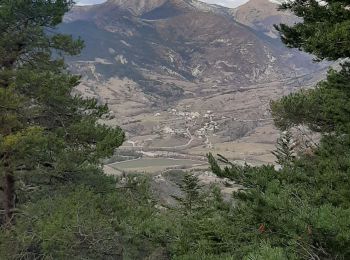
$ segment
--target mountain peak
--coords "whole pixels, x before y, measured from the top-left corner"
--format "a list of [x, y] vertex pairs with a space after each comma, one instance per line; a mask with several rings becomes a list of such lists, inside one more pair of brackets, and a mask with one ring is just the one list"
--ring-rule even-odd
[[141, 15], [145, 13], [149, 12], [156, 8], [160, 7], [166, 3], [173, 2], [184, 2], [184, 0], [110, 0], [105, 4], [110, 5], [116, 5], [121, 8], [129, 11], [135, 15]]
[[204, 11], [217, 11], [221, 9], [226, 9], [225, 7], [215, 6], [209, 4], [204, 1], [194, 0], [108, 0], [104, 5], [111, 6], [116, 6], [119, 8], [126, 10], [130, 12], [134, 15], [139, 16], [152, 11], [163, 6], [185, 9], [189, 8], [192, 9], [198, 9]]
[[263, 33], [272, 38], [279, 38], [279, 33], [275, 30], [274, 25], [283, 23], [284, 24], [293, 24], [298, 21], [298, 18], [291, 13], [286, 11], [282, 11], [278, 10], [278, 5], [284, 1], [282, 0], [251, 0], [246, 3], [234, 9], [233, 13], [236, 20], [243, 24], [255, 29], [255, 30]]
[[125, 9], [138, 16], [151, 11], [164, 5], [170, 5], [178, 7], [182, 7], [184, 8], [194, 5], [192, 4], [198, 2], [194, 0], [110, 0], [105, 3], [108, 5], [116, 5], [121, 8]]

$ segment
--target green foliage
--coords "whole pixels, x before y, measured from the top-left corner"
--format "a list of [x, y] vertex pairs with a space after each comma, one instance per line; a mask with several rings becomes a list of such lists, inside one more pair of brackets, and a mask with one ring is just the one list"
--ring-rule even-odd
[[[156, 213], [153, 202], [149, 197], [147, 190], [147, 182], [138, 176], [137, 181], [131, 180], [127, 188], [116, 189], [116, 181], [98, 173], [84, 174], [85, 183], [79, 186], [71, 185], [62, 187], [51, 192], [43, 191], [37, 191], [31, 202], [27, 203], [16, 220], [16, 224], [9, 229], [3, 229], [0, 233], [0, 259], [7, 259], [128, 259], [141, 259], [150, 255], [162, 246], [157, 242], [162, 234], [162, 220]], [[96, 186], [96, 182], [101, 183]]]
[[340, 72], [331, 69], [326, 80], [321, 82], [313, 89], [297, 92], [284, 97], [279, 101], [272, 102], [271, 107], [276, 126], [284, 130], [297, 125], [306, 125], [314, 131], [325, 133], [330, 133], [336, 131], [346, 132], [349, 128], [350, 122], [350, 108], [349, 104], [350, 92], [350, 63], [344, 63]]
[[[340, 160], [334, 160], [341, 155], [334, 151], [333, 155], [325, 154], [324, 148], [329, 152], [330, 146], [322, 143], [319, 154], [310, 162], [309, 158], [302, 158], [296, 161], [294, 167], [286, 167], [277, 173], [270, 167], [247, 168], [242, 171], [227, 167], [225, 171], [227, 177], [231, 174], [230, 178], [247, 188], [235, 194], [235, 198], [237, 202], [237, 208], [233, 211], [232, 224], [244, 230], [256, 230], [256, 237], [251, 233], [242, 232], [239, 228], [236, 232], [239, 237], [245, 237], [246, 241], [239, 244], [243, 247], [248, 246], [247, 252], [254, 252], [257, 244], [260, 240], [264, 241], [274, 248], [283, 249], [283, 253], [287, 258], [306, 259], [313, 257], [326, 257], [344, 259], [349, 258], [349, 251], [350, 241], [348, 237], [350, 233], [348, 216], [349, 212], [349, 182], [347, 181], [349, 174], [348, 170], [343, 173], [341, 169], [348, 169], [349, 160], [344, 161], [339, 165]], [[340, 156], [348, 159], [349, 149], [346, 154]], [[322, 161], [328, 157], [327, 163]], [[334, 148], [338, 144], [333, 143]], [[332, 217], [328, 214], [332, 211]]]
[[315, 55], [320, 59], [336, 60], [340, 58], [346, 58], [350, 56], [350, 36], [349, 32], [350, 28], [350, 12], [348, 8], [349, 4], [349, 0], [328, 0], [322, 1], [323, 4], [316, 0], [298, 0], [296, 1], [288, 1], [281, 6], [281, 10], [290, 10], [302, 19], [302, 21], [291, 27], [283, 24], [275, 27], [282, 33], [282, 40], [287, 46], [291, 47], [298, 48], [307, 52]]
[[222, 174], [221, 168], [219, 166], [215, 158], [212, 153], [208, 153], [210, 154], [207, 154], [208, 161], [210, 165], [211, 169], [212, 172], [216, 174], [216, 175], [220, 177], [225, 177]]
[[244, 260], [258, 260], [262, 259], [267, 260], [274, 260], [278, 259], [281, 260], [288, 259], [284, 252], [282, 248], [272, 248], [270, 245], [266, 244], [262, 244], [254, 253], [250, 253], [247, 257], [244, 258]]
[[177, 201], [180, 203], [184, 210], [186, 214], [191, 213], [193, 209], [197, 206], [198, 206], [198, 202], [200, 202], [200, 194], [201, 186], [199, 185], [199, 181], [197, 176], [190, 174], [185, 174], [183, 181], [183, 183], [179, 185], [181, 189], [184, 194], [184, 198], [178, 197], [176, 197]]
[[81, 40], [74, 40], [69, 36], [57, 33], [55, 26], [61, 22], [64, 14], [72, 5], [74, 1], [55, 1], [41, 0], [37, 1], [3, 0], [0, 4], [0, 141], [0, 167], [3, 177], [1, 185], [4, 192], [3, 196], [4, 222], [11, 222], [15, 205], [16, 187], [16, 183], [22, 183], [22, 186], [36, 186], [40, 188], [43, 184], [52, 185], [54, 181], [73, 181], [76, 175], [95, 165], [99, 165], [100, 160], [112, 155], [115, 148], [121, 145], [124, 139], [124, 134], [120, 128], [112, 128], [102, 125], [98, 121], [99, 117], [109, 109], [104, 105], [99, 105], [96, 100], [89, 99], [85, 100], [78, 96], [72, 94], [74, 89], [79, 83], [79, 77], [71, 74], [67, 71], [62, 56], [78, 54], [83, 46]]
[[292, 137], [291, 131], [287, 131], [282, 133], [282, 135], [278, 138], [277, 143], [277, 149], [272, 153], [276, 156], [277, 160], [276, 162], [280, 165], [287, 166], [291, 166], [293, 163], [296, 157], [294, 150], [295, 146], [294, 141]]

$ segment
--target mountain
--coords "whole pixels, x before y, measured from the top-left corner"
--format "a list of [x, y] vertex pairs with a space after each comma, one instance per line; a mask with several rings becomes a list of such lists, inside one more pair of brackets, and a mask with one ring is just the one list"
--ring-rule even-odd
[[234, 9], [233, 14], [237, 21], [250, 27], [259, 32], [261, 32], [272, 38], [279, 38], [278, 32], [274, 28], [274, 24], [282, 24], [280, 23], [289, 24], [293, 24], [298, 21], [297, 17], [290, 12], [284, 11], [283, 12], [278, 10], [277, 5], [278, 1], [254, 0], [250, 0], [250, 1]]
[[[99, 73], [106, 79], [114, 75], [121, 77], [126, 76], [139, 83], [143, 82], [144, 91], [166, 97], [178, 98], [180, 89], [175, 92], [175, 96], [171, 97], [171, 93], [153, 88], [147, 85], [154, 85], [154, 81], [145, 75], [145, 70], [149, 74], [160, 74], [182, 80], [205, 82], [212, 82], [219, 84], [247, 85], [275, 80], [291, 76], [289, 71], [307, 71], [314, 68], [309, 59], [305, 56], [286, 49], [278, 42], [234, 20], [229, 11], [223, 8], [207, 5], [200, 2], [188, 0], [111, 0], [104, 4], [89, 8], [76, 8], [66, 19], [67, 23], [63, 28], [66, 32], [82, 36], [88, 46], [79, 59], [88, 61], [95, 58], [102, 58], [105, 62], [97, 68]], [[236, 13], [237, 17], [243, 17], [243, 8]]]
[[[80, 36], [85, 41], [86, 47], [80, 56], [68, 59], [73, 70], [84, 76], [78, 91], [86, 96], [93, 96], [108, 104], [115, 114], [106, 119], [107, 124], [120, 124], [128, 134], [131, 143], [153, 153], [172, 152], [179, 154], [203, 155], [210, 149], [217, 151], [224, 147], [230, 147], [231, 142], [263, 142], [262, 149], [267, 154], [275, 137], [268, 114], [268, 104], [270, 99], [279, 97], [303, 85], [312, 84], [314, 74], [324, 67], [313, 63], [311, 57], [298, 51], [285, 48], [281, 42], [268, 31], [272, 23], [291, 19], [289, 14], [276, 13], [277, 5], [271, 3], [267, 0], [253, 0], [237, 9], [230, 9], [193, 0], [110, 0], [103, 4], [93, 6], [75, 7], [65, 18], [61, 30], [76, 37]], [[268, 132], [266, 139], [258, 137], [257, 130]], [[261, 10], [255, 18], [256, 10]]]

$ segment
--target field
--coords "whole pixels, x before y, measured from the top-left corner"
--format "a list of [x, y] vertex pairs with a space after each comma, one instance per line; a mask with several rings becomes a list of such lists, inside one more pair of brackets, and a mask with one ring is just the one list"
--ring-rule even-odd
[[196, 160], [181, 159], [159, 158], [142, 158], [138, 159], [132, 160], [127, 161], [114, 163], [108, 166], [120, 171], [125, 172], [156, 172], [163, 171], [168, 169], [181, 168], [191, 168], [197, 166], [205, 165], [207, 163], [202, 161]]

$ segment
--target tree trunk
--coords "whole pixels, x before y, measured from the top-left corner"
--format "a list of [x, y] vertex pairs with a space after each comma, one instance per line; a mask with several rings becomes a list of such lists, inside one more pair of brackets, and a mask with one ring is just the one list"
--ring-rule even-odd
[[15, 205], [15, 179], [12, 173], [10, 172], [6, 172], [4, 177], [3, 184], [4, 185], [3, 190], [4, 196], [3, 200], [4, 206], [3, 204], [4, 210], [4, 222], [5, 226], [10, 226], [13, 221], [13, 212]]

